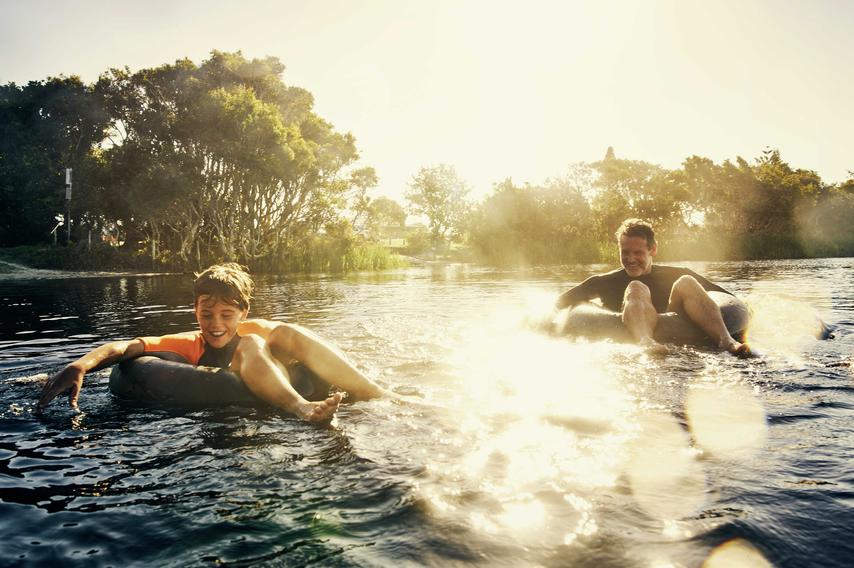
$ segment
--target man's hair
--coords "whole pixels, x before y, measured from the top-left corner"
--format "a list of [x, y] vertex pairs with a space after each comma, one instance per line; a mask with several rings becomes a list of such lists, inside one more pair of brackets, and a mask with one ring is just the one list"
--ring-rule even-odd
[[194, 306], [201, 296], [208, 296], [237, 306], [241, 309], [248, 309], [254, 286], [253, 280], [248, 273], [246, 268], [236, 263], [224, 263], [211, 266], [200, 273], [195, 274], [196, 278], [193, 285]]
[[649, 222], [635, 218], [631, 218], [625, 220], [616, 232], [615, 236], [618, 242], [623, 236], [630, 237], [643, 237], [647, 242], [647, 247], [650, 249], [656, 245], [654, 230]]

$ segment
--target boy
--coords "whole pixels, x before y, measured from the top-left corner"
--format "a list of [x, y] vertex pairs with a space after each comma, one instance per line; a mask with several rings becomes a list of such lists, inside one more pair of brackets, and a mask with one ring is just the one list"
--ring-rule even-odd
[[145, 337], [107, 343], [86, 354], [49, 379], [43, 389], [38, 404], [39, 412], [60, 393], [70, 391], [70, 405], [76, 410], [85, 373], [149, 353], [168, 352], [179, 355], [191, 364], [228, 368], [240, 376], [251, 392], [265, 402], [288, 411], [309, 422], [323, 422], [332, 418], [342, 398], [338, 392], [322, 401], [312, 402], [305, 399], [292, 387], [283, 362], [300, 361], [322, 379], [343, 389], [360, 399], [374, 398], [383, 395], [385, 391], [350, 364], [340, 352], [317, 336], [298, 326], [261, 319], [247, 319], [249, 304], [254, 285], [248, 273], [237, 263], [213, 265], [198, 275], [193, 285], [194, 309], [200, 331], [156, 337]]

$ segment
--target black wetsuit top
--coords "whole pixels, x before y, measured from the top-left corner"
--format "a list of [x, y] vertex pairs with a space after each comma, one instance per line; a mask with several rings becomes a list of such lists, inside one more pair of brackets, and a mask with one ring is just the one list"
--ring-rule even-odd
[[236, 333], [232, 340], [222, 348], [215, 348], [205, 343], [205, 345], [203, 353], [198, 363], [199, 366], [219, 367], [225, 369], [229, 368], [238, 344], [241, 338]]
[[622, 268], [600, 275], [590, 277], [580, 284], [565, 292], [559, 296], [556, 306], [561, 309], [594, 299], [599, 298], [605, 308], [617, 312], [621, 311], [626, 288], [632, 280], [638, 280], [644, 284], [650, 289], [653, 305], [658, 313], [663, 313], [667, 311], [671, 290], [676, 280], [683, 275], [693, 276], [706, 291], [719, 291], [729, 294], [731, 293], [689, 269], [678, 267], [653, 265], [650, 273], [636, 278], [630, 277], [626, 271]]

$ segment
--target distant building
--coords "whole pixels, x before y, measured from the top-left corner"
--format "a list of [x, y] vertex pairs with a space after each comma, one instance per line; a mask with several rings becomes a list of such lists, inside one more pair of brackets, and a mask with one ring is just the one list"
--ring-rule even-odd
[[392, 249], [401, 249], [409, 247], [409, 236], [414, 232], [421, 232], [426, 231], [426, 226], [422, 223], [417, 223], [403, 227], [396, 225], [385, 226], [381, 228], [381, 234], [384, 236], [376, 242], [381, 246]]
[[395, 249], [402, 249], [408, 247], [407, 238], [386, 238], [379, 241], [378, 240], [378, 244], [386, 248]]

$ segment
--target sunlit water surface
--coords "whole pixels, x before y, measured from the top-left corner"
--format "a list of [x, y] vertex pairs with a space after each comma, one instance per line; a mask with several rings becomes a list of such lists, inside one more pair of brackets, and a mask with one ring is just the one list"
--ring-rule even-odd
[[[0, 334], [0, 565], [173, 565], [234, 564], [352, 566], [416, 565], [553, 566], [848, 566], [854, 554], [854, 469], [852, 465], [854, 382], [854, 259], [691, 264], [749, 301], [757, 314], [750, 338], [766, 357], [748, 362], [700, 349], [680, 348], [664, 359], [650, 358], [632, 346], [549, 337], [532, 329], [559, 292], [605, 266], [503, 272], [457, 265], [343, 277], [261, 278], [252, 314], [306, 325], [340, 345], [360, 367], [405, 398], [344, 405], [331, 429], [313, 427], [271, 410], [233, 407], [199, 411], [151, 408], [116, 399], [107, 389], [107, 371], [91, 374], [83, 390], [79, 416], [58, 400], [40, 417], [32, 409], [44, 377], [103, 341], [193, 329], [188, 276], [92, 276], [27, 272], [8, 268], [0, 276], [3, 315]], [[838, 327], [833, 341], [814, 340], [815, 314]]]

